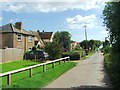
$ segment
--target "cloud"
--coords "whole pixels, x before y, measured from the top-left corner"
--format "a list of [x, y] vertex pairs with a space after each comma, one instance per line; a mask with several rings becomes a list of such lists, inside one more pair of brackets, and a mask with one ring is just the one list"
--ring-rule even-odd
[[93, 13], [92, 15], [84, 16], [80, 15], [76, 15], [76, 16], [71, 18], [67, 18], [66, 21], [68, 25], [68, 28], [73, 29], [80, 29], [84, 27], [86, 24], [88, 28], [92, 28], [97, 26], [97, 22], [96, 17]]
[[[95, 8], [100, 8], [100, 5], [105, 1], [101, 0], [66, 0], [56, 1], [56, 2], [52, 0], [42, 0], [41, 2], [37, 2], [40, 0], [37, 0], [33, 2], [32, 1], [34, 0], [30, 0], [31, 2], [27, 2], [24, 0], [24, 2], [11, 2], [10, 0], [6, 0], [6, 2], [2, 2], [2, 10], [5, 11], [11, 11], [16, 13], [27, 12], [31, 13], [36, 12], [42, 12], [46, 13], [51, 12], [61, 12], [67, 10], [80, 9], [85, 10], [89, 10]], [[16, 0], [12, 0], [14, 1]]]

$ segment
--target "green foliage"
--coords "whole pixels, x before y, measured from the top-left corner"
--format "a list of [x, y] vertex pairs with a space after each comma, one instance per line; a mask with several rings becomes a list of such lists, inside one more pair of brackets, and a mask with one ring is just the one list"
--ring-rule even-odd
[[46, 51], [49, 55], [49, 59], [56, 59], [61, 57], [61, 46], [57, 43], [59, 42], [53, 42], [55, 41], [47, 43], [46, 42], [45, 53]]
[[70, 56], [70, 60], [80, 60], [80, 52], [78, 51], [68, 51], [70, 52], [66, 52], [62, 54], [62, 57]]
[[61, 49], [70, 50], [71, 36], [69, 33], [70, 32], [64, 31], [60, 31], [62, 32], [56, 32], [54, 35], [53, 41], [55, 42], [59, 42], [57, 43], [61, 45]]
[[73, 50], [83, 50], [80, 46], [76, 46]]
[[35, 50], [37, 50], [37, 48], [38, 47], [34, 46], [32, 48], [33, 52]]
[[101, 44], [101, 41], [97, 40], [86, 40], [88, 41], [85, 40], [80, 43], [80, 44], [82, 48], [87, 49], [87, 48], [93, 51], [97, 48], [99, 48]]
[[103, 42], [103, 47], [102, 52], [105, 54], [107, 54], [111, 52], [111, 49], [110, 44], [108, 40], [105, 40], [105, 42]]
[[115, 88], [118, 88], [115, 90], [119, 90], [120, 89], [119, 85], [120, 87], [120, 69], [119, 71], [120, 67], [120, 58], [119, 60], [120, 52], [120, 1], [118, 2], [111, 2], [107, 3], [103, 11], [103, 16], [105, 26], [106, 25], [108, 32], [109, 30], [110, 36], [110, 41], [112, 46], [111, 49], [110, 58], [107, 59], [110, 60], [105, 62], [109, 65], [106, 65], [107, 71], [109, 72], [111, 79], [112, 82]]

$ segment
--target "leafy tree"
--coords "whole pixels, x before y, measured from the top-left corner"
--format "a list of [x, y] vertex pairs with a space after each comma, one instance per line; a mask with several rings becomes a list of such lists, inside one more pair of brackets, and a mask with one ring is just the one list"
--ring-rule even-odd
[[47, 43], [46, 44], [45, 50], [49, 55], [49, 59], [56, 59], [61, 57], [61, 49], [59, 44], [57, 43], [59, 42], [49, 42]]
[[70, 32], [64, 31], [60, 32], [56, 32], [53, 39], [54, 42], [58, 42], [61, 46], [61, 49], [70, 50], [71, 36], [69, 33]]
[[120, 89], [120, 79], [117, 78], [120, 78], [120, 58], [119, 60], [120, 52], [120, 1], [118, 2], [108, 2], [105, 7], [103, 11], [103, 17], [105, 26], [106, 24], [107, 29], [109, 32], [110, 36], [110, 40], [112, 47], [111, 54], [109, 59], [109, 63], [107, 64], [110, 64], [109, 67], [106, 67], [110, 69], [109, 71], [112, 72], [110, 73], [114, 75], [111, 75], [113, 82], [113, 83], [117, 89], [116, 90]]
[[101, 44], [101, 41], [97, 40], [86, 40], [88, 41], [84, 40], [83, 40], [80, 44], [82, 48], [87, 49], [87, 48], [90, 49], [91, 47], [91, 50], [95, 50], [97, 47], [98, 49]]

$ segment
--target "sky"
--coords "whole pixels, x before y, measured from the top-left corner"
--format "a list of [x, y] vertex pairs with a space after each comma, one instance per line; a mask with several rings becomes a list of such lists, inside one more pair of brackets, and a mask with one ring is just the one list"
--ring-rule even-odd
[[51, 0], [40, 0], [42, 1], [37, 0], [33, 2], [32, 0], [29, 0], [29, 2], [25, 0], [21, 0], [21, 2], [16, 0], [3, 0], [5, 1], [0, 4], [2, 4], [0, 8], [1, 13], [0, 16], [0, 26], [5, 25], [9, 23], [15, 24], [15, 22], [22, 22], [22, 26], [25, 30], [29, 31], [30, 30], [36, 31], [38, 30], [48, 32], [67, 31], [71, 34], [71, 38], [72, 40], [80, 42], [80, 41], [85, 40], [85, 27], [84, 27], [86, 24], [87, 36], [88, 40], [92, 39], [96, 40], [100, 40], [104, 41], [106, 36], [108, 36], [108, 32], [107, 32], [105, 27], [103, 23], [102, 12], [104, 8], [105, 4], [108, 0], [66, 0], [56, 0], [56, 2]]

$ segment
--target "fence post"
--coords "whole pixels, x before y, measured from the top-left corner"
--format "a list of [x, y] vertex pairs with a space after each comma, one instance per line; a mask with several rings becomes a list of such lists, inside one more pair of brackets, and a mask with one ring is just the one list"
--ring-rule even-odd
[[52, 68], [54, 68], [54, 62], [52, 62]]
[[30, 68], [30, 77], [32, 77], [32, 68]]
[[7, 83], [10, 87], [11, 81], [11, 74], [8, 74], [7, 79]]
[[44, 63], [43, 68], [43, 72], [46, 72], [46, 65]]
[[70, 62], [70, 56], [68, 59], [68, 62]]
[[66, 59], [64, 59], [64, 64], [66, 61]]
[[36, 54], [35, 56], [35, 62], [36, 60]]
[[59, 64], [60, 66], [61, 62], [59, 59]]

